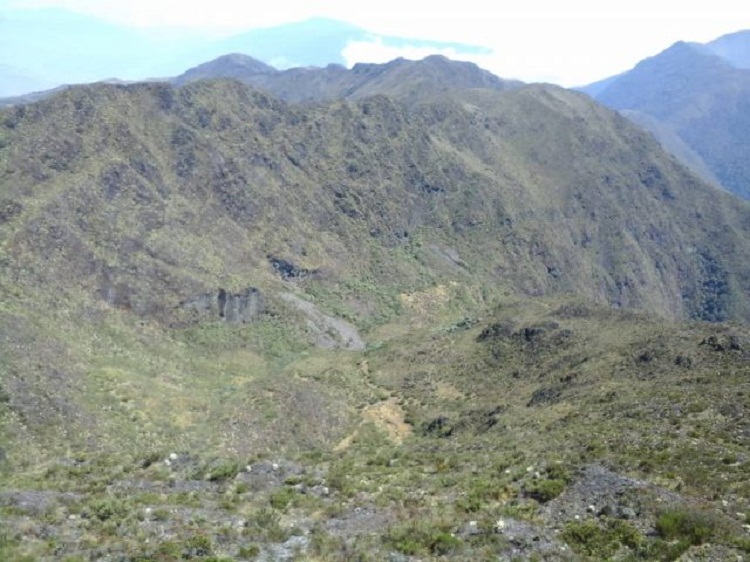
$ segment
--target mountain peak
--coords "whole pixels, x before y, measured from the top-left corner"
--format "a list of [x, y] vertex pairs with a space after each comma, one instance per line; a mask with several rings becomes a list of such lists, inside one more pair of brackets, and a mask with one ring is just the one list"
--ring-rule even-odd
[[584, 89], [602, 103], [620, 111], [627, 111], [637, 122], [651, 130], [676, 155], [685, 155], [687, 149], [694, 168], [708, 170], [727, 190], [750, 199], [748, 184], [750, 169], [746, 155], [750, 149], [750, 117], [746, 102], [750, 87], [750, 30], [721, 37], [708, 44], [677, 42], [664, 51], [637, 64], [632, 70], [592, 85]]
[[278, 73], [277, 69], [250, 56], [240, 53], [231, 53], [217, 58], [188, 70], [174, 80], [175, 84], [180, 85], [197, 80], [220, 77], [244, 80], [254, 76]]

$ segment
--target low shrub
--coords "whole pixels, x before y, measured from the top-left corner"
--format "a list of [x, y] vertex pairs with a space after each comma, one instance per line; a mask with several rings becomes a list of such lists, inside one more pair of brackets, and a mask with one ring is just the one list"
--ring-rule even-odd
[[682, 508], [664, 510], [659, 516], [656, 522], [656, 529], [659, 535], [666, 540], [683, 540], [692, 545], [700, 545], [707, 541], [714, 535], [716, 528], [716, 523], [709, 515], [696, 511], [692, 511]]

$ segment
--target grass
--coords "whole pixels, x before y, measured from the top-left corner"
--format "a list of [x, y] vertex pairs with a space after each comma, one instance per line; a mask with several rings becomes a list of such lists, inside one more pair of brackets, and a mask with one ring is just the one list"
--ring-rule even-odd
[[[358, 354], [307, 350], [305, 357], [279, 364], [267, 363], [244, 383], [256, 390], [246, 395], [256, 412], [271, 407], [293, 385], [330, 393], [347, 409], [363, 409], [385, 397], [395, 396], [416, 428], [425, 427], [439, 415], [448, 420], [451, 434], [417, 431], [400, 445], [390, 442], [385, 431], [372, 424], [358, 427], [359, 435], [343, 452], [331, 453], [334, 444], [297, 455], [293, 444], [301, 435], [286, 433], [289, 458], [299, 457], [305, 472], [282, 475], [270, 490], [257, 489], [242, 469], [260, 458], [222, 453], [201, 443], [208, 453], [165, 465], [170, 453], [192, 450], [187, 447], [170, 447], [163, 428], [159, 442], [131, 455], [80, 451], [69, 462], [49, 461], [44, 472], [18, 472], [9, 485], [85, 494], [85, 498], [50, 508], [49, 516], [56, 526], [71, 525], [70, 514], [90, 523], [89, 531], [112, 550], [119, 544], [137, 553], [140, 547], [131, 540], [159, 523], [173, 529], [177, 540], [143, 550], [143, 556], [182, 556], [188, 535], [200, 528], [219, 550], [212, 556], [242, 559], [240, 552], [249, 542], [261, 549], [290, 539], [294, 523], [312, 517], [333, 521], [350, 517], [351, 509], [377, 510], [388, 524], [366, 548], [434, 558], [472, 559], [503, 541], [492, 529], [498, 517], [540, 525], [546, 503], [563, 500], [582, 463], [603, 463], [705, 501], [739, 489], [746, 478], [743, 445], [731, 439], [731, 427], [748, 403], [737, 399], [746, 374], [740, 353], [720, 354], [699, 344], [716, 327], [701, 325], [672, 328], [653, 318], [592, 309], [598, 320], [567, 316], [567, 308], [552, 300], [533, 308], [507, 303], [482, 322], [457, 329], [426, 328]], [[623, 547], [636, 559], [673, 559], [692, 545], [716, 541], [741, 551], [740, 535], [720, 533], [688, 507], [666, 512], [645, 508], [659, 537], [649, 538], [626, 520], [567, 522], [563, 539], [577, 552], [592, 559], [606, 559]], [[213, 379], [170, 389], [222, 408], [202, 414], [208, 436], [236, 421], [225, 413], [243, 404], [243, 397], [224, 393], [222, 382], [233, 377], [217, 373]], [[12, 540], [6, 543], [14, 556], [50, 557], [44, 542], [25, 531], [24, 547]], [[352, 551], [320, 530], [314, 550], [334, 559]], [[156, 490], [142, 495], [108, 493], [109, 486], [126, 481], [150, 481]], [[554, 402], [528, 405], [535, 391], [560, 384], [561, 394]], [[504, 336], [480, 337], [487, 327], [509, 321], [513, 327]], [[185, 366], [198, 359], [205, 343], [182, 352]], [[458, 532], [472, 520], [478, 521], [481, 534], [467, 537]], [[199, 492], [170, 491], [171, 484], [197, 482]], [[548, 326], [535, 340], [525, 341], [526, 326]], [[679, 354], [693, 357], [690, 371], [672, 361]], [[329, 494], [315, 498], [305, 491], [317, 485], [326, 486]], [[731, 406], [735, 414], [719, 417], [705, 413]], [[640, 361], [644, 349], [660, 349], [649, 362]], [[118, 378], [99, 377], [106, 392]], [[681, 389], [679, 394], [653, 391], [666, 385]], [[168, 354], [154, 364], [162, 368], [172, 360]], [[749, 509], [736, 494], [737, 510]], [[347, 417], [351, 433], [360, 421]], [[154, 351], [164, 344], [151, 340]], [[297, 408], [306, 405], [295, 395]]]
[[[21, 211], [2, 225], [0, 327], [0, 434], [5, 455], [2, 484], [3, 555], [9, 559], [57, 560], [67, 557], [163, 560], [268, 557], [271, 549], [310, 541], [310, 552], [322, 559], [385, 559], [393, 552], [428, 559], [474, 560], [495, 555], [509, 543], [494, 525], [503, 518], [528, 526], [557, 545], [552, 527], [563, 528], [582, 556], [606, 558], [622, 548], [634, 556], [666, 557], [680, 545], [744, 549], [734, 513], [748, 513], [748, 452], [744, 432], [750, 410], [745, 326], [675, 322], [560, 296], [564, 293], [644, 306], [671, 317], [684, 306], [662, 296], [688, 278], [692, 303], [704, 303], [700, 280], [681, 248], [723, 244], [737, 248], [736, 264], [712, 263], [707, 282], [726, 273], [743, 296], [743, 213], [715, 194], [716, 205], [675, 202], [675, 210], [656, 205], [628, 166], [613, 171], [601, 161], [624, 161], [663, 169], [665, 186], [683, 195], [682, 181], [703, 193], [661, 156], [638, 152], [644, 138], [578, 97], [541, 88], [503, 99], [472, 97], [486, 127], [479, 136], [465, 133], [476, 114], [448, 105], [424, 107], [408, 118], [433, 123], [429, 137], [399, 121], [402, 109], [339, 105], [285, 109], [264, 95], [230, 84], [200, 85], [174, 93], [177, 110], [161, 110], [163, 87], [90, 88], [85, 95], [108, 98], [80, 137], [74, 130], [76, 92], [43, 106], [61, 118], [60, 131], [35, 109], [13, 134], [14, 153], [0, 147], [0, 154], [15, 171], [1, 170], [2, 197], [17, 200]], [[549, 510], [566, 501], [582, 466], [601, 465], [681, 497], [689, 514], [696, 502], [720, 510], [728, 531], [705, 533], [702, 523], [665, 514], [645, 500], [637, 522], [550, 521]], [[362, 352], [315, 348], [307, 321], [278, 295], [287, 291], [303, 295], [325, 312], [356, 322], [370, 345]], [[230, 324], [208, 314], [191, 319], [178, 305], [185, 298], [252, 287], [266, 297], [266, 312], [249, 324]], [[271, 254], [316, 274], [283, 281], [268, 263]], [[695, 207], [731, 233], [688, 232]], [[308, 146], [308, 161], [301, 169], [277, 150]], [[380, 126], [395, 128], [395, 137], [362, 139]], [[203, 132], [198, 108], [212, 108], [211, 129]], [[53, 158], [66, 163], [70, 177], [49, 171]], [[603, 192], [596, 179], [606, 175], [616, 186]], [[588, 133], [575, 115], [600, 125]], [[81, 145], [67, 149], [64, 132]], [[546, 201], [552, 182], [559, 201]], [[741, 299], [732, 313], [747, 315]]]
[[656, 523], [656, 530], [663, 539], [670, 541], [684, 541], [691, 545], [700, 545], [710, 540], [716, 533], [717, 522], [707, 514], [683, 509], [670, 509], [659, 514]]
[[562, 538], [576, 552], [597, 560], [609, 560], [620, 548], [624, 547], [637, 552], [646, 538], [632, 525], [624, 521], [612, 520], [603, 526], [593, 520], [568, 523], [562, 532]]

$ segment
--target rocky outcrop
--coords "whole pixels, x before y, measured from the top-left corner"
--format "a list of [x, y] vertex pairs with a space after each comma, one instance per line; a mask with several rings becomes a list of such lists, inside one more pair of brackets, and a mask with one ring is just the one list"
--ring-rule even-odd
[[180, 308], [198, 317], [222, 320], [230, 324], [246, 324], [254, 321], [260, 317], [265, 310], [265, 299], [258, 289], [250, 287], [239, 293], [231, 293], [221, 288], [215, 293], [207, 293], [195, 296], [181, 303]]

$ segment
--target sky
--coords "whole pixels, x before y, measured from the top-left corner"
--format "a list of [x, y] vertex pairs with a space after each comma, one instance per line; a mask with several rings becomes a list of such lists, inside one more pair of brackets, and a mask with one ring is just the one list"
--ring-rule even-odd
[[[384, 62], [400, 56], [414, 60], [436, 52], [456, 59], [472, 61], [504, 78], [551, 82], [566, 86], [583, 85], [630, 69], [640, 60], [658, 53], [679, 40], [706, 42], [727, 33], [750, 28], [750, 3], [720, 0], [707, 2], [639, 0], [600, 2], [597, 8], [593, 2], [538, 0], [511, 1], [467, 0], [440, 2], [378, 0], [365, 7], [359, 2], [336, 0], [273, 0], [258, 8], [258, 3], [245, 0], [0, 0], [0, 7], [15, 8], [59, 7], [118, 23], [141, 28], [188, 29], [195, 33], [219, 37], [232, 35], [251, 28], [268, 27], [315, 17], [333, 18], [359, 26], [373, 33], [372, 40], [350, 42], [341, 54], [349, 65], [359, 62]], [[462, 53], [453, 48], [430, 48], [410, 46], [407, 42], [397, 47], [384, 44], [377, 35], [485, 46], [485, 53]]]

